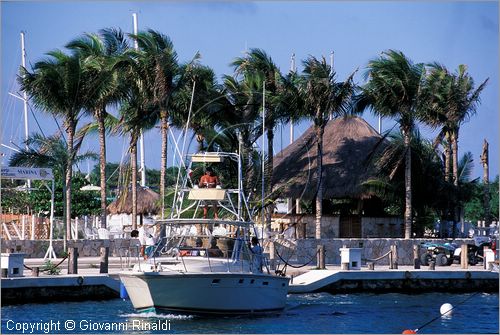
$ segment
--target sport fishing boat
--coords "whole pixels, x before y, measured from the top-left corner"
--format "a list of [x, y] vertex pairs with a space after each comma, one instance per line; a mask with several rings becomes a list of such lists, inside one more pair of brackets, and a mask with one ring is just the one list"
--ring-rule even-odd
[[[120, 277], [135, 309], [139, 311], [153, 311], [160, 310], [199, 314], [246, 314], [274, 312], [282, 310], [285, 306], [289, 283], [289, 277], [275, 275], [270, 272], [260, 246], [250, 246], [250, 234], [256, 235], [255, 227], [251, 219], [252, 215], [243, 192], [241, 161], [238, 153], [208, 153], [189, 155], [186, 159], [185, 175], [177, 184], [170, 218], [156, 221], [163, 237], [157, 245], [153, 255], [146, 261], [138, 261], [130, 271], [121, 272]], [[221, 170], [238, 165], [237, 187], [225, 189], [218, 186], [211, 188], [199, 188], [197, 184], [191, 180], [192, 172], [196, 164], [203, 166], [207, 164], [220, 164]], [[220, 208], [220, 219], [208, 219], [198, 218], [206, 205], [215, 208]]]

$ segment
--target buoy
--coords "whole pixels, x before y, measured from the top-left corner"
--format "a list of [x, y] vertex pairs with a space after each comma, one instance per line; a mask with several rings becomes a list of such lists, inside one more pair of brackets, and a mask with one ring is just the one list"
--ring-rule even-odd
[[405, 330], [401, 333], [404, 334], [417, 334], [415, 330], [409, 329]]
[[453, 308], [452, 304], [446, 303], [440, 307], [440, 311], [441, 315], [446, 315], [444, 314], [451, 315], [451, 311]]

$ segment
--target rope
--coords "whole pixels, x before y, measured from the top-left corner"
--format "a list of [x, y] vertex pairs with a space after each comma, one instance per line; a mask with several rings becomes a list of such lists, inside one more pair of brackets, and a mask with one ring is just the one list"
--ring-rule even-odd
[[302, 265], [298, 266], [293, 265], [289, 263], [285, 260], [282, 257], [279, 253], [278, 248], [275, 248], [277, 256], [278, 256], [281, 261], [283, 261], [286, 266], [289, 266], [293, 268], [300, 268], [306, 266], [312, 262], [316, 256], [319, 251], [319, 250], [316, 251], [310, 260], [306, 263]]
[[444, 313], [439, 315], [428, 322], [419, 327], [415, 329], [415, 332], [417, 332], [423, 328], [424, 327], [439, 319], [444, 315], [449, 313], [454, 309], [459, 306], [463, 304], [467, 301], [474, 297], [476, 295], [482, 292], [476, 292], [469, 297], [464, 300], [455, 306], [454, 305], [451, 309]]
[[389, 255], [390, 253], [391, 255], [391, 251], [390, 251], [385, 254], [377, 258], [373, 259], [363, 259], [364, 261], [368, 261], [375, 262]]
[[[69, 257], [67, 256], [63, 258], [58, 264], [53, 267], [54, 268], [60, 267], [58, 266], [60, 265]], [[24, 268], [25, 268], [32, 271], [34, 269], [30, 267], [24, 264], [23, 263]], [[45, 270], [39, 270], [43, 272], [50, 270], [48, 269], [43, 269]]]

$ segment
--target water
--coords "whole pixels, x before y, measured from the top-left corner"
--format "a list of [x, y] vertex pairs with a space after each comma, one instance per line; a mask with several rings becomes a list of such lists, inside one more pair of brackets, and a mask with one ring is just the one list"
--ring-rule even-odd
[[[90, 334], [111, 333], [253, 333], [259, 334], [278, 333], [378, 333], [401, 334], [404, 329], [417, 329], [438, 316], [437, 320], [422, 328], [418, 333], [476, 334], [491, 333], [499, 333], [499, 295], [484, 293], [451, 294], [445, 293], [433, 293], [413, 295], [401, 294], [356, 294], [332, 295], [325, 293], [316, 294], [290, 295], [284, 312], [278, 315], [255, 317], [205, 317], [168, 314], [137, 314], [130, 302], [119, 299], [108, 301], [96, 301], [22, 305], [2, 307], [2, 333], [22, 333], [22, 325], [38, 327], [34, 333], [86, 333]], [[440, 306], [445, 303], [451, 303], [455, 308], [450, 316], [438, 317]], [[71, 331], [65, 329], [66, 322], [76, 327]], [[146, 329], [155, 325], [164, 329], [156, 331]], [[104, 328], [113, 324], [115, 329], [108, 331]], [[31, 329], [27, 328], [24, 333], [30, 333]], [[121, 325], [121, 330], [116, 330], [117, 325]]]

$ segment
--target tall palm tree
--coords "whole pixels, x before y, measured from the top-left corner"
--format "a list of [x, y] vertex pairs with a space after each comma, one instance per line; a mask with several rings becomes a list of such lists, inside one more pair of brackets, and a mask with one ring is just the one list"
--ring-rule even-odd
[[404, 214], [405, 234], [406, 240], [412, 237], [412, 201], [411, 152], [410, 148], [411, 138], [421, 105], [421, 91], [425, 78], [425, 68], [423, 64], [415, 64], [401, 52], [393, 50], [389, 50], [376, 59], [370, 60], [366, 75], [370, 79], [361, 89], [362, 101], [361, 105], [371, 107], [374, 112], [381, 116], [395, 118], [403, 135], [405, 148], [405, 210]]
[[105, 120], [108, 116], [106, 109], [109, 105], [116, 104], [124, 98], [117, 79], [116, 66], [115, 68], [116, 61], [128, 48], [128, 44], [123, 34], [120, 30], [110, 29], [100, 30], [100, 35], [94, 34], [86, 34], [72, 41], [66, 45], [67, 48], [74, 51], [78, 57], [83, 58], [84, 70], [87, 74], [85, 78], [89, 80], [88, 86], [94, 87], [89, 93], [88, 99], [84, 103], [85, 110], [93, 116], [97, 124], [99, 138], [100, 152], [99, 156], [100, 166], [100, 175], [101, 219], [101, 227], [106, 228], [107, 207], [106, 198], [106, 131]]
[[150, 98], [152, 104], [156, 106], [160, 122], [161, 136], [161, 141], [162, 145], [161, 150], [160, 187], [160, 195], [163, 200], [165, 196], [165, 178], [167, 163], [169, 115], [169, 107], [171, 95], [175, 89], [176, 79], [179, 75], [179, 69], [178, 58], [171, 39], [167, 36], [157, 31], [151, 29], [146, 31], [140, 32], [136, 35], [130, 35], [138, 44], [140, 52], [137, 53], [137, 60], [142, 69], [143, 80], [145, 84], [151, 92]]
[[65, 197], [66, 207], [65, 213], [66, 225], [66, 238], [70, 240], [71, 210], [71, 189], [72, 169], [75, 157], [77, 151], [74, 144], [74, 139], [78, 120], [85, 103], [88, 98], [88, 93], [91, 88], [86, 85], [90, 82], [84, 79], [85, 73], [82, 60], [79, 56], [71, 56], [66, 54], [59, 50], [48, 52], [48, 58], [35, 63], [32, 72], [22, 66], [18, 80], [22, 89], [26, 92], [36, 107], [55, 116], [63, 118], [63, 123], [66, 134], [67, 151], [68, 151], [65, 175], [66, 199]]
[[343, 82], [336, 81], [336, 74], [331, 67], [327, 63], [325, 58], [319, 59], [311, 56], [302, 62], [304, 67], [299, 91], [303, 104], [303, 115], [313, 120], [316, 135], [317, 155], [317, 161], [316, 175], [317, 179], [316, 192], [316, 230], [315, 235], [316, 239], [321, 239], [321, 233], [322, 205], [323, 197], [323, 168], [322, 164], [323, 148], [323, 138], [324, 130], [330, 115], [337, 117], [348, 114], [350, 110], [351, 100], [355, 87], [353, 80], [354, 72]]
[[[239, 57], [234, 60], [232, 64], [235, 68], [235, 72], [244, 76], [247, 80], [251, 77], [255, 77], [259, 80], [265, 82], [266, 96], [265, 126], [267, 138], [267, 158], [265, 168], [265, 177], [266, 181], [265, 198], [271, 197], [272, 187], [274, 147], [273, 145], [275, 128], [281, 122], [287, 123], [292, 117], [292, 102], [295, 100], [290, 96], [287, 84], [291, 83], [281, 73], [278, 67], [267, 53], [261, 49], [252, 49], [243, 57]], [[267, 229], [270, 229], [272, 210], [268, 209], [266, 217], [266, 223]]]
[[427, 79], [428, 87], [426, 91], [429, 96], [428, 109], [426, 110], [427, 122], [435, 126], [442, 126], [441, 132], [446, 133], [451, 145], [453, 182], [455, 186], [458, 186], [458, 144], [459, 132], [461, 125], [469, 119], [477, 111], [477, 107], [480, 101], [480, 94], [487, 84], [488, 78], [484, 81], [475, 89], [473, 78], [468, 74], [466, 65], [460, 65], [455, 73], [451, 73], [444, 65], [437, 63], [433, 63], [429, 65], [430, 69], [429, 74]]
[[155, 124], [157, 120], [158, 106], [152, 103], [151, 91], [145, 80], [146, 74], [144, 68], [138, 60], [136, 52], [126, 52], [121, 61], [119, 77], [122, 87], [126, 92], [126, 97], [122, 102], [120, 109], [121, 116], [119, 126], [115, 131], [120, 131], [122, 134], [130, 136], [130, 146], [129, 150], [131, 165], [132, 212], [132, 228], [136, 230], [137, 224], [137, 142], [142, 131], [152, 128]]
[[253, 156], [253, 145], [261, 135], [261, 131], [262, 127], [256, 122], [259, 120], [262, 103], [262, 94], [263, 82], [257, 76], [248, 77], [243, 80], [239, 80], [235, 77], [227, 75], [223, 77], [223, 95], [227, 98], [223, 102], [223, 107], [220, 118], [215, 121], [219, 129], [223, 132], [229, 134], [237, 130], [241, 139], [241, 147], [242, 167], [244, 175], [244, 189], [246, 194], [250, 194], [257, 184], [253, 177], [256, 171]]

